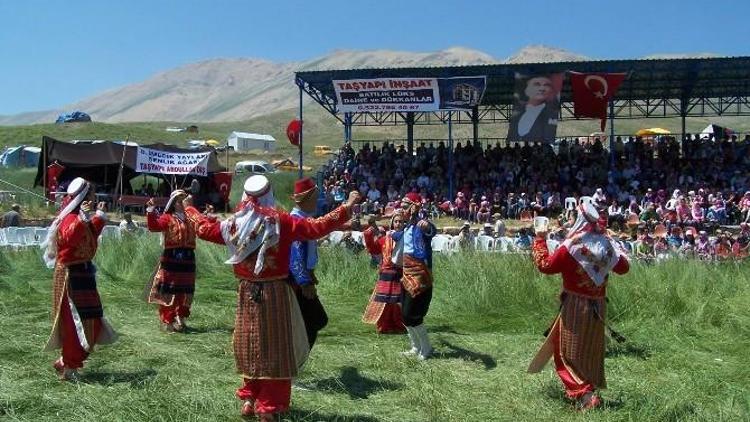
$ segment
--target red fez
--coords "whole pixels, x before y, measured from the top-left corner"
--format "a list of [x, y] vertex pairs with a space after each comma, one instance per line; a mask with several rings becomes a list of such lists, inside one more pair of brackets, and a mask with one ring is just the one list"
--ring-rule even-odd
[[315, 182], [311, 178], [307, 177], [305, 178], [295, 181], [293, 198], [295, 201], [299, 201], [303, 200], [306, 196], [317, 188]]
[[421, 197], [418, 193], [414, 192], [410, 192], [405, 195], [404, 199], [408, 200], [407, 201], [418, 205], [421, 204]]

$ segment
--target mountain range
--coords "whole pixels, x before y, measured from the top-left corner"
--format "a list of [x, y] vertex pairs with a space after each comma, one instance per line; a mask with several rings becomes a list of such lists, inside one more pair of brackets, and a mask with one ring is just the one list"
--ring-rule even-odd
[[[90, 114], [93, 120], [107, 122], [135, 122], [158, 121], [189, 122], [215, 122], [240, 121], [296, 107], [298, 103], [298, 89], [294, 83], [294, 72], [316, 70], [427, 66], [449, 66], [506, 63], [525, 63], [588, 60], [586, 56], [547, 46], [526, 46], [510, 57], [500, 60], [480, 51], [461, 47], [426, 53], [384, 50], [337, 50], [318, 58], [296, 62], [278, 63], [261, 59], [237, 58], [219, 58], [186, 65], [157, 74], [146, 80], [106, 91], [58, 109], [23, 113], [9, 116], [0, 116], [0, 124], [9, 125], [53, 122], [61, 111], [81, 110]], [[703, 52], [700, 56], [711, 56]]]

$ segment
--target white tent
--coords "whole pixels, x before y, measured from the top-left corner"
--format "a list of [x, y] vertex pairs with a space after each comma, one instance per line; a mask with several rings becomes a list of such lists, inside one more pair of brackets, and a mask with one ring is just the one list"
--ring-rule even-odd
[[261, 150], [268, 152], [275, 151], [276, 145], [276, 140], [270, 135], [249, 133], [234, 131], [228, 136], [227, 141], [228, 145], [236, 151]]
[[714, 139], [720, 139], [724, 137], [728, 137], [735, 133], [732, 129], [727, 128], [723, 127], [713, 124], [709, 124], [700, 134], [700, 138], [709, 138], [712, 134]]

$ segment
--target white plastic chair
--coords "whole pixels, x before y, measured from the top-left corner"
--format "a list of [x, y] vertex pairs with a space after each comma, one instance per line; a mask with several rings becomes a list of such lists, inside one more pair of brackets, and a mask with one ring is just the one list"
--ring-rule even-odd
[[363, 233], [360, 231], [352, 231], [351, 234], [351, 238], [356, 242], [361, 245], [364, 245]]
[[438, 234], [432, 238], [431, 245], [433, 252], [448, 252], [449, 245], [452, 239], [450, 235]]
[[35, 228], [31, 227], [21, 227], [16, 230], [18, 240], [22, 246], [30, 246], [39, 245], [35, 238]]
[[100, 236], [100, 239], [111, 238], [119, 238], [120, 234], [119, 227], [112, 225], [108, 225], [103, 227], [103, 229]]
[[328, 241], [331, 246], [336, 245], [337, 245], [342, 241], [344, 234], [344, 232], [340, 231], [335, 231], [330, 233], [328, 237]]
[[6, 229], [4, 228], [0, 228], [0, 246], [8, 246], [7, 238], [6, 237]]
[[46, 238], [48, 233], [48, 228], [44, 227], [36, 227], [34, 233], [37, 242], [40, 244], [45, 241]]
[[576, 208], [577, 202], [576, 198], [574, 197], [566, 197], [565, 200], [565, 209], [568, 210], [573, 210]]
[[505, 253], [515, 251], [515, 245], [513, 239], [506, 236], [496, 239], [495, 244], [495, 250]]
[[22, 240], [19, 236], [18, 231], [18, 227], [6, 227], [6, 235], [7, 245], [16, 248], [23, 246]]
[[495, 239], [489, 236], [485, 235], [480, 235], [475, 238], [476, 246], [477, 251], [491, 251], [494, 249]]

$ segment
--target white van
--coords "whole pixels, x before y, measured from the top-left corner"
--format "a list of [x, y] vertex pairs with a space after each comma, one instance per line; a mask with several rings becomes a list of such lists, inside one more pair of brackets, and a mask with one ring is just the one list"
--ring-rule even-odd
[[277, 170], [269, 163], [265, 161], [259, 160], [252, 160], [250, 161], [240, 161], [236, 163], [235, 168], [235, 174], [242, 174], [246, 173], [253, 174], [261, 174], [272, 173]]

